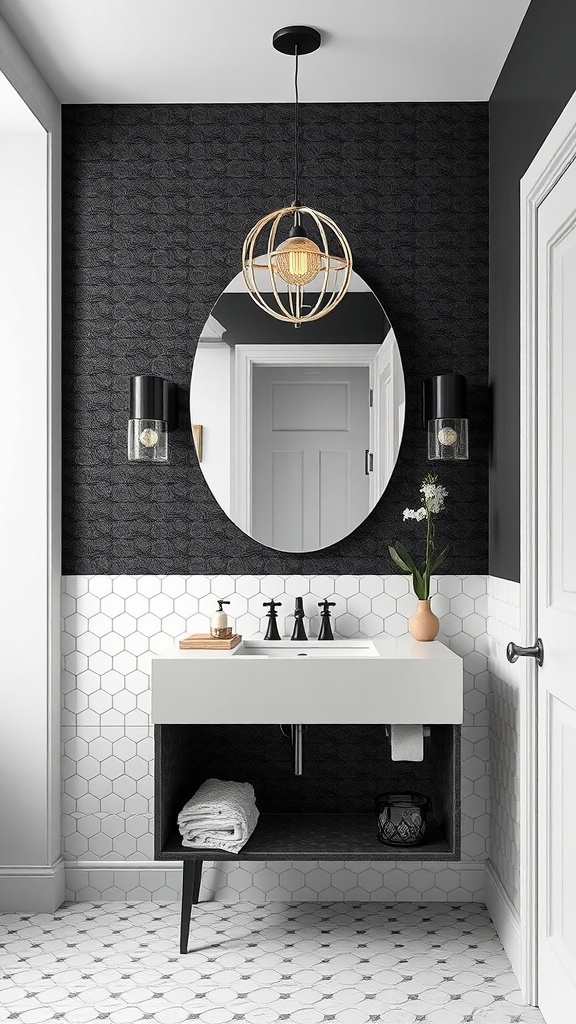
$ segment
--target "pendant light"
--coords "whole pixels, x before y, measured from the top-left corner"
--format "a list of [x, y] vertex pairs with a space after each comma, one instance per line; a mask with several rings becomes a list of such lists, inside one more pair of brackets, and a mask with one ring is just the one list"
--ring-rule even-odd
[[[262, 218], [249, 232], [244, 242], [242, 257], [243, 277], [250, 296], [266, 312], [277, 319], [299, 325], [317, 320], [331, 312], [344, 296], [349, 285], [352, 267], [352, 254], [345, 236], [333, 220], [324, 214], [301, 204], [299, 196], [299, 112], [298, 78], [299, 56], [317, 51], [321, 43], [320, 33], [315, 29], [303, 26], [293, 26], [278, 30], [273, 37], [273, 46], [278, 51], [295, 57], [294, 157], [295, 177], [293, 205], [276, 210]], [[305, 288], [312, 285], [307, 295], [312, 301], [305, 303]], [[316, 238], [310, 237], [309, 230]]]

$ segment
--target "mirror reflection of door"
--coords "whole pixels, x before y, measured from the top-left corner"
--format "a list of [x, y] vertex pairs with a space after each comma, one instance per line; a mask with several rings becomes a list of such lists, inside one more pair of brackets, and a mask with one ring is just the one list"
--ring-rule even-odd
[[252, 384], [252, 521], [250, 534], [266, 545], [288, 551], [312, 550], [329, 546], [348, 534], [370, 511], [369, 465], [370, 431], [370, 384], [368, 366], [255, 367]]
[[190, 397], [191, 422], [202, 427], [203, 445], [200, 465], [205, 479], [223, 510], [243, 532], [273, 549], [296, 552], [319, 550], [339, 542], [357, 528], [380, 500], [396, 464], [404, 424], [405, 388], [399, 347], [386, 313], [366, 283], [353, 271], [347, 295], [331, 313], [298, 330], [262, 312], [246, 291], [242, 273], [236, 276], [218, 298], [202, 330], [194, 360]]

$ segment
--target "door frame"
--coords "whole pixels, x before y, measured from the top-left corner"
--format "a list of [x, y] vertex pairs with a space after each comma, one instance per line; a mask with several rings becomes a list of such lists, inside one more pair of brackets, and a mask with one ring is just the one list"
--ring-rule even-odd
[[[369, 370], [369, 387], [374, 388], [374, 367], [376, 351], [381, 347], [377, 345], [317, 345], [238, 345], [233, 348], [235, 360], [233, 398], [233, 446], [232, 469], [233, 481], [231, 489], [232, 518], [245, 532], [250, 533], [252, 497], [252, 406], [253, 372], [255, 366], [308, 366], [321, 365], [329, 351], [331, 366], [367, 366]], [[243, 467], [244, 471], [241, 487], [236, 476], [236, 467]]]
[[[18, 863], [0, 864], [0, 909], [7, 911], [53, 912], [64, 900], [65, 892], [60, 813], [61, 763], [60, 740], [60, 669], [61, 633], [60, 612], [61, 575], [61, 111], [61, 105], [4, 19], [0, 15], [0, 70], [44, 129], [47, 139], [47, 289], [45, 360], [33, 364], [34, 386], [43, 393], [45, 416], [38, 421], [39, 438], [46, 462], [44, 478], [38, 480], [38, 496], [47, 548], [47, 561], [33, 581], [42, 604], [39, 627], [44, 638], [42, 657], [46, 688], [44, 702], [34, 708], [35, 719], [45, 738], [46, 762], [43, 774], [35, 779], [35, 793], [42, 810], [37, 822], [38, 834], [43, 851], [34, 864], [24, 850]], [[18, 826], [10, 815], [5, 824], [7, 830], [16, 830]], [[15, 537], [16, 544], [25, 545], [26, 537]]]
[[[521, 492], [520, 517], [520, 623], [523, 642], [533, 643], [537, 634], [537, 462], [537, 356], [538, 275], [537, 254], [538, 208], [568, 167], [576, 158], [576, 93], [574, 93], [520, 181], [520, 428], [520, 470]], [[538, 922], [537, 911], [538, 827], [537, 788], [538, 784], [537, 745], [538, 715], [537, 692], [537, 668], [534, 659], [522, 659], [520, 683], [520, 739], [519, 762], [520, 786], [520, 870], [519, 885], [521, 942], [520, 983], [524, 997], [530, 1004], [538, 1004]]]

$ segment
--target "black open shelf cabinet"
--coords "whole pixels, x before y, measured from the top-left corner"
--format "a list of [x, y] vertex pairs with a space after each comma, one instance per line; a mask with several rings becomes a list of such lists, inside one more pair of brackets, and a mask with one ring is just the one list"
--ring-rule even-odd
[[[447, 861], [460, 859], [460, 726], [434, 725], [426, 741], [424, 762], [393, 762], [383, 726], [311, 725], [304, 734], [304, 772], [300, 778], [293, 775], [290, 745], [277, 726], [236, 725], [232, 726], [156, 725], [155, 730], [155, 859], [163, 861], [255, 861], [274, 860]], [[218, 850], [183, 848], [177, 828], [177, 814], [199, 785], [208, 777], [249, 781], [255, 788], [260, 817], [255, 832], [238, 855]], [[375, 794], [388, 790], [424, 792], [432, 805], [425, 844], [402, 848], [382, 845], [376, 838]]]

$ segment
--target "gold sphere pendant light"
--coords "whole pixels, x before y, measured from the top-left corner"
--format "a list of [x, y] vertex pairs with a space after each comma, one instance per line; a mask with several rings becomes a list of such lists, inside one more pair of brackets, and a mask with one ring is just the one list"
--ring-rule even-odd
[[[303, 26], [294, 26], [278, 30], [273, 37], [273, 45], [279, 52], [295, 56], [295, 105], [294, 118], [295, 186], [293, 203], [264, 216], [249, 232], [244, 242], [242, 256], [243, 277], [250, 296], [269, 315], [298, 327], [302, 324], [317, 320], [331, 312], [344, 296], [348, 288], [352, 269], [352, 254], [345, 236], [330, 217], [299, 203], [298, 64], [300, 55], [314, 52], [321, 44], [321, 35], [315, 29]], [[314, 300], [305, 304], [305, 287], [311, 284], [315, 287], [309, 291]], [[309, 237], [305, 220], [318, 240]], [[287, 236], [279, 242], [288, 227]]]

